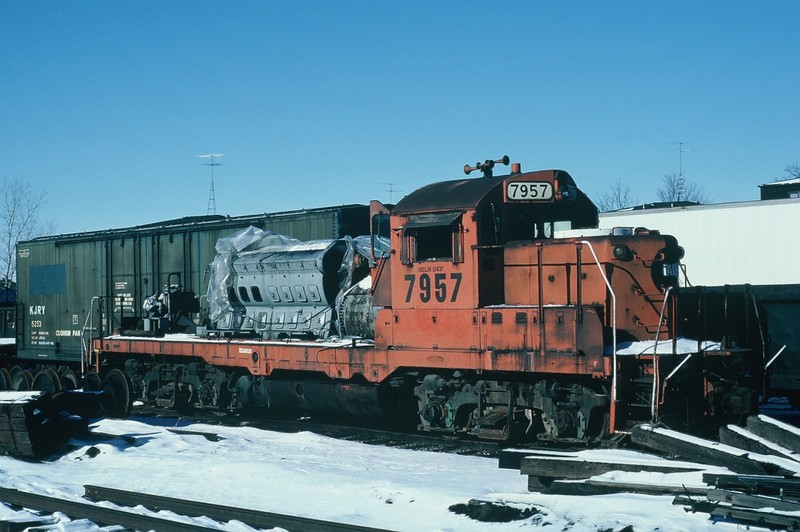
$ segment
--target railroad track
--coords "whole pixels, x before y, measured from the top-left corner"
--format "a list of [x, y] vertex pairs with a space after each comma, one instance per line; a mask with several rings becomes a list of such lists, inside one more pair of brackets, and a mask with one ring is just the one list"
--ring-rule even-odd
[[[297, 419], [257, 416], [248, 416], [242, 413], [224, 414], [212, 411], [197, 410], [183, 413], [162, 408], [146, 406], [136, 406], [132, 413], [132, 417], [184, 420], [192, 422], [233, 427], [249, 427], [265, 430], [288, 433], [304, 431], [338, 439], [388, 447], [494, 458], [499, 458], [505, 449], [510, 446], [516, 449], [541, 449], [567, 451], [586, 449], [588, 445], [584, 442], [569, 443], [565, 442], [499, 442], [469, 439], [462, 437], [445, 435], [393, 430], [383, 425], [343, 424], [342, 420], [324, 421], [317, 421], [306, 418]], [[600, 443], [601, 447], [616, 447], [623, 444], [620, 438], [611, 438]], [[213, 441], [220, 437], [212, 432], [190, 431]], [[185, 428], [173, 427], [174, 432], [188, 432]]]
[[[91, 502], [79, 502], [6, 488], [0, 488], [0, 502], [49, 514], [60, 512], [72, 518], [85, 519], [102, 526], [119, 526], [133, 530], [157, 530], [161, 532], [171, 532], [221, 530], [228, 521], [236, 520], [258, 529], [282, 528], [289, 531], [330, 532], [375, 532], [380, 529], [309, 518], [185, 500], [91, 485], [86, 485], [84, 497]], [[104, 507], [92, 503], [105, 501], [124, 506], [142, 506], [153, 511], [167, 511], [190, 518], [203, 517], [219, 522], [219, 526], [207, 526], [138, 513], [130, 509]]]
[[[501, 443], [488, 441], [468, 440], [462, 438], [397, 431], [378, 426], [346, 425], [336, 422], [320, 422], [307, 419], [303, 420], [279, 418], [251, 417], [240, 414], [222, 415], [200, 411], [185, 413], [137, 405], [132, 413], [133, 417], [183, 420], [211, 425], [234, 426], [245, 426], [265, 430], [287, 433], [305, 431], [338, 439], [391, 447], [399, 447], [417, 450], [436, 451], [492, 457], [496, 457], [505, 446]], [[211, 440], [215, 438], [215, 434], [205, 431], [202, 435]], [[179, 427], [174, 431], [182, 431]]]

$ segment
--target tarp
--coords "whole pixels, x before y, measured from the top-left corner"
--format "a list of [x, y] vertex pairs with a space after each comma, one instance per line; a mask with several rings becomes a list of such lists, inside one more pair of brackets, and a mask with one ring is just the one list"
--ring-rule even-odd
[[[260, 253], [283, 252], [324, 249], [332, 243], [333, 239], [310, 241], [302, 241], [251, 226], [230, 236], [219, 239], [215, 247], [217, 254], [210, 267], [211, 272], [207, 292], [207, 297], [209, 304], [209, 318], [212, 323], [233, 310], [228, 294], [233, 285], [234, 275], [233, 263], [236, 257], [246, 253]], [[353, 238], [347, 236], [342, 239], [346, 244], [347, 248], [338, 271], [339, 287], [338, 302], [344, 292], [353, 285], [353, 274], [356, 262], [354, 258], [357, 253], [368, 259], [371, 254], [371, 236], [360, 236]], [[377, 238], [375, 254], [379, 256], [390, 248], [388, 239]]]

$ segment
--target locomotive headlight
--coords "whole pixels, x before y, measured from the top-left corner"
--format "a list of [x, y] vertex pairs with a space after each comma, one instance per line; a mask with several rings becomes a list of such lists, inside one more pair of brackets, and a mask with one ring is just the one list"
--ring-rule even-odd
[[613, 255], [615, 259], [623, 261], [628, 261], [632, 260], [633, 256], [632, 252], [628, 246], [624, 245], [618, 245], [613, 248]]

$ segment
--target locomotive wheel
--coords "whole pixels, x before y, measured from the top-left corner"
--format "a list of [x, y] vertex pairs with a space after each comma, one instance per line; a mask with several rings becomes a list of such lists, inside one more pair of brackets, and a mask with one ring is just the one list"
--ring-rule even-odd
[[18, 367], [13, 368], [17, 371], [12, 370], [11, 375], [11, 389], [18, 391], [28, 391], [32, 389], [33, 380], [33, 376], [30, 371], [22, 369]]
[[61, 391], [61, 383], [58, 374], [52, 368], [47, 368], [37, 372], [32, 381], [30, 389], [35, 390], [53, 393]]
[[129, 416], [132, 408], [131, 391], [131, 383], [125, 373], [117, 369], [111, 369], [101, 383], [101, 389], [104, 395], [104, 405], [106, 413], [109, 417], [120, 418], [124, 418]]
[[0, 368], [0, 390], [7, 390], [11, 389], [12, 380], [10, 372], [5, 368]]
[[102, 380], [96, 371], [91, 371], [86, 374], [82, 380], [83, 381], [82, 388], [86, 391], [101, 391]]

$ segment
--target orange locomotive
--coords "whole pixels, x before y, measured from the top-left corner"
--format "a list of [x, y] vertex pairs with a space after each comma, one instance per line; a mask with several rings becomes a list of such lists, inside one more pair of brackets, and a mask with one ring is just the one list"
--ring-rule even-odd
[[682, 250], [674, 238], [640, 228], [598, 230], [598, 211], [565, 171], [552, 170], [523, 173], [515, 162], [510, 175], [494, 177], [494, 166], [509, 163], [507, 158], [465, 167], [465, 173], [480, 169], [485, 176], [434, 183], [411, 193], [390, 209], [373, 201], [371, 238], [302, 243], [271, 235], [237, 234], [230, 253], [215, 261], [208, 296], [212, 309], [203, 327], [195, 327], [188, 315], [199, 310], [194, 298], [176, 286], [168, 287], [159, 299], [157, 316], [144, 329], [100, 338], [93, 343], [99, 372], [116, 367], [116, 385], [127, 397], [174, 406], [263, 407], [410, 419], [422, 430], [504, 440], [513, 437], [588, 441], [604, 437], [643, 420], [667, 420], [679, 429], [712, 415], [732, 419], [751, 413], [757, 393], [741, 385], [747, 374], [746, 352], [680, 341], [676, 305]]

